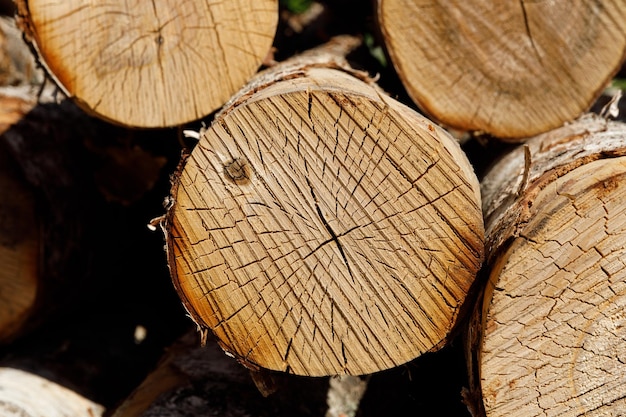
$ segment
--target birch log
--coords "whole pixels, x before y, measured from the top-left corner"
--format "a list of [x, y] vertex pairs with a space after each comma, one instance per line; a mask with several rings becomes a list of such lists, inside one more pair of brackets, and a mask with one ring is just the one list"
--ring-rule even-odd
[[23, 30], [49, 75], [63, 92], [87, 110], [107, 119], [124, 125], [144, 127], [162, 127], [179, 125], [205, 116], [222, 106], [257, 71], [271, 47], [278, 20], [278, 0], [182, 1], [163, 0], [148, 2], [133, 2], [119, 1], [103, 2], [19, 0], [17, 4]]
[[590, 116], [551, 132], [534, 138], [508, 155], [492, 168], [482, 182], [486, 228], [489, 279], [485, 290], [483, 303], [477, 310], [470, 331], [475, 356], [471, 372], [475, 388], [480, 388], [486, 416], [621, 415], [626, 408], [626, 195], [626, 125]]
[[354, 39], [343, 37], [264, 72], [230, 102], [209, 127], [199, 133], [200, 140], [177, 174], [165, 226], [171, 273], [181, 299], [200, 328], [212, 330], [226, 351], [246, 365], [305, 375], [367, 374], [399, 365], [444, 344], [459, 315], [460, 308], [483, 258], [483, 225], [477, 179], [459, 145], [445, 131], [380, 91], [366, 76], [349, 68], [341, 56], [354, 45]]
[[444, 124], [462, 130], [486, 132], [497, 137], [515, 141], [550, 130], [576, 118], [591, 106], [619, 69], [626, 50], [626, 2], [622, 0], [598, 0], [582, 2], [536, 1], [448, 1], [378, 0], [378, 19], [384, 41], [392, 61], [410, 96], [429, 115]]

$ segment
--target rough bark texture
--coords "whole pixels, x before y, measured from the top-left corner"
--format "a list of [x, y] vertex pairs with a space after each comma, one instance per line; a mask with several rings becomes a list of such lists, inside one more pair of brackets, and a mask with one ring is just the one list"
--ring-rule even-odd
[[475, 387], [481, 387], [485, 414], [491, 416], [588, 415], [620, 415], [626, 407], [625, 327], [626, 321], [626, 165], [626, 125], [591, 115], [552, 132], [534, 138], [505, 157], [489, 171], [482, 183], [488, 247], [488, 279], [482, 303], [477, 308], [469, 333], [475, 356], [471, 363]]
[[247, 365], [307, 375], [366, 374], [397, 366], [443, 344], [449, 335], [482, 260], [483, 226], [477, 180], [458, 144], [446, 132], [345, 69], [336, 53], [351, 38], [339, 38], [319, 50], [265, 71], [200, 134], [200, 140], [178, 173], [165, 226], [172, 276], [177, 289], [191, 315], [201, 328], [213, 331], [225, 350]]
[[378, 0], [378, 18], [385, 44], [399, 75], [413, 100], [427, 113], [444, 124], [462, 130], [486, 132], [500, 138], [518, 140], [550, 130], [574, 119], [589, 108], [619, 69], [626, 49], [626, 2], [619, 0], [602, 1], [598, 0], [574, 3], [551, 1], [442, 1]]
[[135, 2], [115, 1], [104, 4], [87, 4], [80, 0], [55, 2], [21, 0], [17, 2], [21, 20], [21, 26], [47, 72], [65, 94], [75, 99], [83, 108], [112, 121], [130, 126], [161, 127], [178, 125], [204, 117], [218, 108], [250, 78], [261, 65], [272, 44], [278, 19], [278, 0], [185, 2], [171, 1]]
[[40, 84], [43, 80], [43, 73], [37, 66], [34, 56], [30, 52], [23, 40], [21, 30], [17, 28], [15, 20], [4, 16], [0, 16], [0, 85], [5, 86], [32, 85]]
[[104, 410], [102, 406], [91, 401], [62, 386], [36, 375], [16, 369], [0, 367], [0, 414], [4, 417], [36, 417], [40, 416], [55, 417], [98, 417], [103, 415]]

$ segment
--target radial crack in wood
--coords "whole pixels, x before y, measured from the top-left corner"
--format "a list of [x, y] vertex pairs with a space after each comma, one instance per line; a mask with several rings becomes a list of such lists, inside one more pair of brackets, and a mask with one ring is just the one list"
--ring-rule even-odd
[[[483, 182], [489, 246], [489, 277], [482, 306], [478, 306], [471, 331], [480, 336], [473, 346], [478, 369], [472, 371], [481, 388], [485, 414], [489, 416], [588, 415], [618, 415], [626, 408], [626, 331], [626, 205], [626, 125], [597, 118], [586, 118], [568, 126], [530, 140], [527, 148], [530, 152], [531, 166], [524, 166], [524, 149], [519, 148], [494, 166]], [[516, 197], [517, 183], [526, 171], [528, 184]]]
[[[241, 94], [235, 105], [220, 114], [209, 128], [202, 131], [200, 140], [180, 169], [172, 191], [174, 204], [168, 213], [166, 227], [170, 267], [177, 290], [190, 314], [200, 327], [213, 331], [226, 351], [247, 365], [307, 375], [365, 374], [397, 366], [441, 345], [449, 335], [482, 260], [484, 242], [477, 179], [460, 147], [445, 131], [350, 73], [318, 65], [297, 67], [293, 61], [285, 64], [292, 72], [276, 68], [259, 76], [268, 81], [273, 71], [281, 76], [248, 94]], [[242, 183], [233, 182], [224, 164], [234, 160], [245, 161], [250, 180]]]
[[603, 1], [599, 0], [575, 3], [552, 1], [448, 1], [378, 0], [378, 20], [386, 47], [399, 76], [413, 100], [427, 113], [444, 124], [457, 129], [485, 132], [500, 138], [516, 141], [550, 130], [576, 118], [593, 104], [622, 65], [626, 49], [626, 4], [623, 0]]
[[78, 0], [55, 2], [21, 0], [17, 2], [24, 32], [36, 51], [42, 64], [61, 89], [84, 108], [106, 119], [129, 126], [161, 127], [178, 125], [204, 117], [220, 107], [257, 71], [272, 44], [278, 20], [278, 0], [181, 2], [165, 0], [146, 2], [115, 1], [106, 3], [88, 3]]

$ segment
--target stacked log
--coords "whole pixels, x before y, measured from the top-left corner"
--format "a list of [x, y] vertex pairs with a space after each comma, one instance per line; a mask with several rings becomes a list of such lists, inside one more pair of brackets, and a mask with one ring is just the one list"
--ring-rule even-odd
[[328, 379], [287, 378], [283, 375], [273, 374], [273, 381], [280, 388], [270, 397], [262, 395], [255, 385], [248, 371], [232, 358], [228, 358], [212, 339], [202, 347], [198, 332], [192, 329], [180, 337], [173, 345], [169, 346], [158, 365], [127, 398], [112, 411], [112, 417], [141, 417], [158, 416], [209, 415], [240, 416], [244, 415], [269, 416], [281, 415], [322, 416], [326, 406], [326, 392], [328, 385]]
[[[0, 200], [0, 264], [4, 266], [0, 272], [0, 344], [7, 343], [21, 333], [33, 311], [39, 287], [38, 282], [41, 264], [41, 244], [42, 240], [40, 220], [37, 208], [35, 191], [22, 172], [9, 146], [0, 141], [0, 195], [11, 197]], [[36, 82], [37, 78], [33, 57], [29, 54], [20, 38], [20, 33], [11, 19], [0, 17], [0, 135], [5, 132], [18, 122], [34, 107], [36, 100], [31, 83]]]
[[[276, 0], [256, 1], [86, 5], [74, 0], [55, 3], [17, 0], [21, 27], [37, 58], [61, 92], [95, 118], [87, 117], [65, 101], [36, 107], [32, 86], [41, 82], [34, 70], [12, 55], [0, 56], [0, 84], [28, 84], [29, 90], [0, 91], [0, 149], [0, 191], [14, 198], [0, 200], [0, 341], [6, 352], [21, 350], [24, 334], [51, 318], [49, 306], [74, 307], [91, 318], [77, 298], [101, 297], [88, 278], [116, 277], [112, 308], [122, 296], [156, 304], [154, 282], [143, 279], [161, 267], [178, 309], [181, 302], [203, 335], [187, 334], [115, 412], [115, 417], [250, 412], [273, 414], [315, 385], [316, 397], [303, 399], [312, 415], [320, 415], [328, 379], [293, 376], [349, 376], [361, 396], [364, 385], [358, 375], [380, 375], [394, 368], [411, 376], [410, 362], [453, 342], [470, 310], [476, 307], [468, 329], [471, 388], [466, 400], [475, 415], [618, 414], [624, 409], [624, 234], [622, 205], [626, 144], [623, 125], [589, 117], [570, 123], [595, 101], [624, 60], [626, 46], [626, 7], [622, 0], [598, 1], [572, 6], [554, 2], [499, 3], [378, 1], [378, 22], [390, 59], [412, 100], [432, 121], [387, 95], [372, 78], [348, 65], [345, 55], [359, 43], [345, 36], [277, 65], [269, 54], [278, 16]], [[126, 212], [158, 179], [168, 184], [150, 215], [163, 213], [161, 199], [171, 191], [162, 221], [168, 259], [150, 266], [125, 262], [141, 244], [123, 242]], [[480, 186], [473, 168], [489, 162], [484, 154], [471, 160], [441, 125], [500, 141], [527, 142], [492, 167]], [[176, 145], [175, 157], [166, 161], [135, 145], [139, 133], [152, 132]], [[323, 33], [337, 6], [325, 1], [314, 30], [305, 31], [291, 23], [291, 33]], [[3, 382], [4, 367], [0, 368], [0, 394], [46, 384], [36, 377], [16, 384]], [[28, 407], [0, 397], [4, 413], [29, 413]], [[206, 392], [226, 397], [231, 390], [240, 393], [217, 407]], [[97, 401], [82, 408], [95, 415], [102, 412]], [[357, 414], [355, 405], [327, 412]], [[89, 322], [85, 331], [102, 334], [102, 327]], [[276, 394], [267, 395], [282, 377], [286, 382]], [[70, 350], [69, 335], [54, 351]], [[186, 149], [179, 167], [175, 169], [180, 144]], [[156, 324], [148, 329], [148, 339], [163, 330]], [[147, 307], [143, 316], [166, 320]], [[476, 306], [473, 292], [487, 284]], [[143, 130], [133, 128], [168, 126], [179, 129]], [[130, 294], [131, 281], [145, 291]], [[8, 373], [10, 381], [23, 379], [12, 369]], [[263, 64], [270, 68], [252, 77]], [[289, 54], [297, 47], [282, 45]]]
[[423, 353], [441, 347], [450, 335], [481, 262], [483, 253], [483, 224], [476, 176], [456, 141], [442, 129], [380, 91], [365, 75], [350, 69], [341, 57], [355, 42], [354, 38], [340, 37], [324, 46], [265, 71], [229, 102], [209, 127], [198, 133], [199, 141], [176, 175], [165, 227], [171, 273], [177, 290], [191, 316], [201, 329], [213, 332], [224, 350], [247, 366], [312, 376], [372, 373], [404, 364]]
[[100, 405], [70, 390], [63, 386], [34, 374], [17, 369], [0, 367], [0, 414], [7, 417], [33, 417], [42, 416], [75, 417], [99, 417], [103, 415], [105, 409]]
[[[32, 411], [37, 404], [22, 393], [28, 389], [33, 397], [43, 396], [49, 390], [55, 397], [59, 385], [62, 401], [60, 415], [83, 415], [74, 409], [83, 407], [81, 397], [108, 408], [112, 397], [116, 402], [137, 384], [157, 359], [164, 344], [169, 343], [171, 334], [178, 334], [180, 323], [188, 323], [171, 286], [160, 239], [144, 226], [150, 216], [145, 213], [145, 195], [161, 174], [164, 159], [140, 147], [143, 132], [143, 142], [156, 142], [167, 137], [158, 131], [127, 131], [90, 117], [66, 99], [62, 104], [38, 105], [0, 137], [1, 154], [0, 183], [4, 197], [0, 203], [0, 257], [3, 267], [0, 273], [0, 369], [17, 369], [34, 375], [19, 380], [20, 384], [0, 384], [9, 408], [0, 408], [1, 415], [18, 410], [26, 410], [21, 415], [53, 415], [50, 408], [44, 412]], [[162, 193], [155, 200], [156, 208], [161, 209]], [[159, 311], [147, 306], [158, 303]], [[149, 297], [144, 296], [149, 283]], [[169, 185], [166, 177], [159, 181]]]
[[129, 3], [121, 0], [104, 4], [86, 4], [79, 0], [53, 3], [35, 0], [16, 1], [22, 28], [46, 71], [65, 95], [72, 98], [84, 109], [110, 121], [130, 126], [147, 127], [176, 126], [205, 117], [223, 105], [260, 67], [272, 44], [278, 18], [278, 0], [211, 2], [186, 2], [170, 1]]
[[431, 117], [445, 125], [460, 130], [483, 132], [502, 139], [518, 141], [558, 127], [576, 118], [590, 107], [620, 68], [626, 49], [626, 4], [623, 0], [575, 3], [523, 1], [515, 2], [379, 0], [378, 5], [378, 19], [384, 42], [399, 76], [412, 99]]
[[626, 252], [626, 157], [626, 125], [593, 115], [530, 140], [495, 164], [482, 181], [483, 205], [486, 221], [488, 279], [482, 302], [477, 308], [470, 331], [474, 360], [469, 362], [479, 409], [484, 403], [484, 414], [489, 416], [580, 415], [620, 415], [626, 407], [624, 352], [626, 309], [626, 279], [624, 259]]

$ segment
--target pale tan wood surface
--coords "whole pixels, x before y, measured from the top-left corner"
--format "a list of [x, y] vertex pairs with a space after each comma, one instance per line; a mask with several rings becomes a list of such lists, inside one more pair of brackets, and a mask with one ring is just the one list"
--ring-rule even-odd
[[84, 397], [65, 387], [34, 374], [17, 369], [2, 367], [0, 371], [0, 415], [7, 417], [95, 417], [102, 416], [105, 410], [102, 406]]
[[378, 18], [384, 41], [392, 61], [410, 96], [427, 113], [444, 124], [462, 130], [479, 131], [515, 141], [547, 131], [574, 119], [591, 106], [623, 62], [626, 45], [626, 2], [622, 0], [576, 2], [540, 1], [446, 1], [378, 0]]
[[73, 98], [84, 108], [104, 118], [126, 125], [144, 127], [173, 126], [201, 118], [216, 110], [256, 72], [272, 45], [278, 18], [278, 0], [189, 1], [183, 2], [167, 0], [132, 2], [121, 1], [90, 3], [78, 0], [55, 1], [19, 0], [18, 4], [23, 29], [47, 71], [64, 93]]
[[471, 332], [479, 336], [474, 345], [477, 369], [471, 370], [481, 387], [485, 414], [491, 416], [600, 415], [621, 415], [626, 408], [626, 341], [626, 196], [626, 126], [591, 117], [528, 141], [528, 151], [519, 148], [494, 166], [483, 182], [487, 231], [489, 280]]
[[170, 267], [179, 295], [199, 327], [213, 331], [224, 349], [247, 365], [306, 375], [365, 374], [400, 365], [445, 343], [483, 258], [483, 227], [477, 180], [461, 148], [445, 131], [352, 74], [318, 65], [306, 65], [240, 99], [200, 134], [200, 140], [177, 176], [166, 226]]

